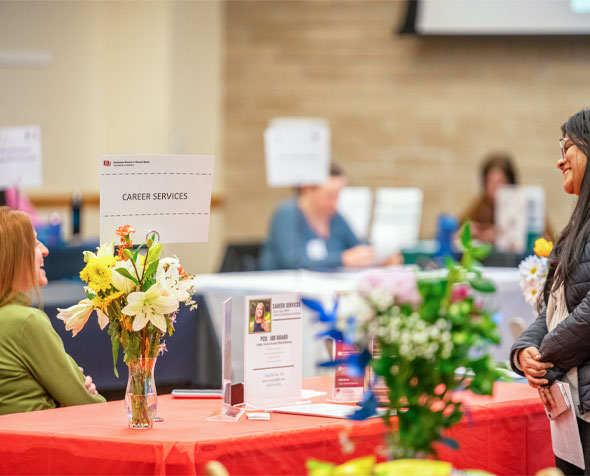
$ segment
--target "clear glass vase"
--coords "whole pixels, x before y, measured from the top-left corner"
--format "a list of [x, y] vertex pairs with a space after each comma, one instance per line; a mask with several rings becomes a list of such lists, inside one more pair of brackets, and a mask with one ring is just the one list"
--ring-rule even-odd
[[154, 369], [157, 358], [140, 358], [136, 361], [128, 362], [128, 369], [129, 373], [125, 399], [125, 405], [128, 422], [130, 428], [143, 429], [151, 428], [157, 411], [157, 394], [154, 376]]

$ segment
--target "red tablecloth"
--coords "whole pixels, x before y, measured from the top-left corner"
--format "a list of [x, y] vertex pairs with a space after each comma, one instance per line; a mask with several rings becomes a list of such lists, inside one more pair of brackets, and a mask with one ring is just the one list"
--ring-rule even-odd
[[[165, 421], [156, 423], [151, 431], [128, 429], [122, 401], [12, 415], [0, 416], [0, 474], [102, 474], [119, 475], [142, 474], [203, 474], [203, 464], [214, 459], [221, 461], [232, 475], [251, 474], [305, 474], [305, 460], [315, 458], [335, 462], [342, 462], [351, 458], [372, 453], [375, 447], [382, 444], [383, 423], [379, 418], [358, 423], [343, 420], [272, 413], [270, 421], [248, 421], [245, 416], [237, 423], [207, 422], [206, 417], [218, 411], [219, 400], [179, 400], [166, 395], [158, 398], [158, 414]], [[553, 464], [548, 422], [536, 391], [523, 384], [496, 383], [494, 397], [480, 397], [465, 392], [461, 397], [469, 404], [470, 414], [448, 433], [460, 442], [460, 451], [440, 448], [441, 459], [450, 461], [458, 468], [478, 468], [497, 474], [533, 475], [537, 470]], [[342, 454], [339, 437], [344, 431], [355, 444], [354, 454]], [[324, 378], [306, 379], [304, 388], [326, 390], [330, 382]]]

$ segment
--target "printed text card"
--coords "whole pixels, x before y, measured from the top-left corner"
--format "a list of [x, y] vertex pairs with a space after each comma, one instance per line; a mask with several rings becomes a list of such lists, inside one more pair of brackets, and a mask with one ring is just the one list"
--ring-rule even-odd
[[255, 297], [249, 296], [245, 298], [244, 383], [244, 398], [246, 405], [257, 408], [296, 402], [300, 400], [301, 394], [302, 366], [302, 320], [301, 301], [297, 295], [275, 295]]
[[120, 226], [128, 224], [137, 230], [135, 237], [139, 241], [143, 241], [148, 232], [155, 230], [159, 233], [161, 243], [204, 242], [208, 240], [209, 220], [214, 160], [212, 156], [169, 155], [153, 156], [134, 156], [104, 156], [101, 164], [100, 225], [100, 234], [101, 242], [114, 240], [118, 241], [114, 231]]

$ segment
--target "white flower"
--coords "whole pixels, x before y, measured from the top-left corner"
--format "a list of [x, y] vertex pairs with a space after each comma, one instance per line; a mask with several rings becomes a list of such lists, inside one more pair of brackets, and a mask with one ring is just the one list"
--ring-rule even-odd
[[535, 309], [540, 295], [542, 291], [538, 284], [533, 281], [528, 281], [524, 287], [523, 291], [526, 302], [530, 305]]
[[112, 270], [112, 281], [115, 288], [125, 294], [128, 294], [136, 290], [137, 285], [133, 281], [120, 274], [116, 269], [121, 268], [125, 269], [132, 275], [130, 276], [135, 276], [135, 270], [132, 262], [129, 258], [129, 260], [122, 260], [117, 262], [115, 266]]
[[57, 318], [65, 322], [66, 330], [73, 330], [73, 338], [83, 328], [93, 310], [96, 310], [100, 328], [103, 329], [108, 324], [109, 320], [107, 316], [98, 308], [95, 309], [90, 299], [84, 299], [77, 304], [65, 309], [58, 308], [59, 313], [58, 313]]
[[144, 328], [150, 322], [161, 331], [165, 333], [167, 327], [166, 322], [165, 315], [175, 312], [178, 308], [179, 304], [177, 300], [172, 297], [163, 295], [162, 283], [158, 282], [150, 287], [147, 292], [133, 292], [127, 297], [128, 304], [123, 308], [121, 312], [130, 316], [135, 316], [133, 322], [133, 330], [138, 331]]
[[519, 265], [519, 271], [522, 279], [532, 278], [543, 279], [544, 275], [546, 275], [547, 267], [547, 259], [538, 257], [533, 254], [522, 261]]
[[156, 280], [161, 284], [164, 295], [173, 297], [178, 301], [186, 301], [190, 299], [196, 285], [196, 279], [192, 278], [182, 279], [179, 272], [180, 264], [177, 258], [165, 258], [160, 260], [156, 273]]
[[366, 299], [365, 299], [357, 293], [352, 293], [344, 296], [340, 299], [337, 314], [339, 323], [347, 321], [349, 317], [354, 317], [358, 325], [365, 324], [373, 318], [375, 314], [373, 309]]
[[392, 305], [394, 300], [392, 295], [389, 291], [384, 288], [377, 287], [370, 290], [368, 294], [368, 297], [371, 303], [374, 305], [378, 312], [382, 312]]
[[95, 258], [99, 258], [107, 256], [114, 256], [114, 242], [109, 242], [111, 243], [106, 243], [97, 247], [97, 252], [95, 253], [88, 251], [83, 251], [84, 258], [84, 262], [88, 262], [91, 257]]

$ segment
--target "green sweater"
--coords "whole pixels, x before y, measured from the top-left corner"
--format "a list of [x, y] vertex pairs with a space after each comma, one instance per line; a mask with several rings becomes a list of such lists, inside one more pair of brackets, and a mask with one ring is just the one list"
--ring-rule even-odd
[[0, 307], [0, 414], [6, 414], [55, 408], [57, 405], [68, 406], [104, 402], [104, 397], [90, 394], [84, 386], [84, 376], [73, 359], [66, 353], [61, 339], [52, 327], [48, 316], [40, 310], [29, 306], [31, 301], [23, 294], [19, 294], [10, 303]]

